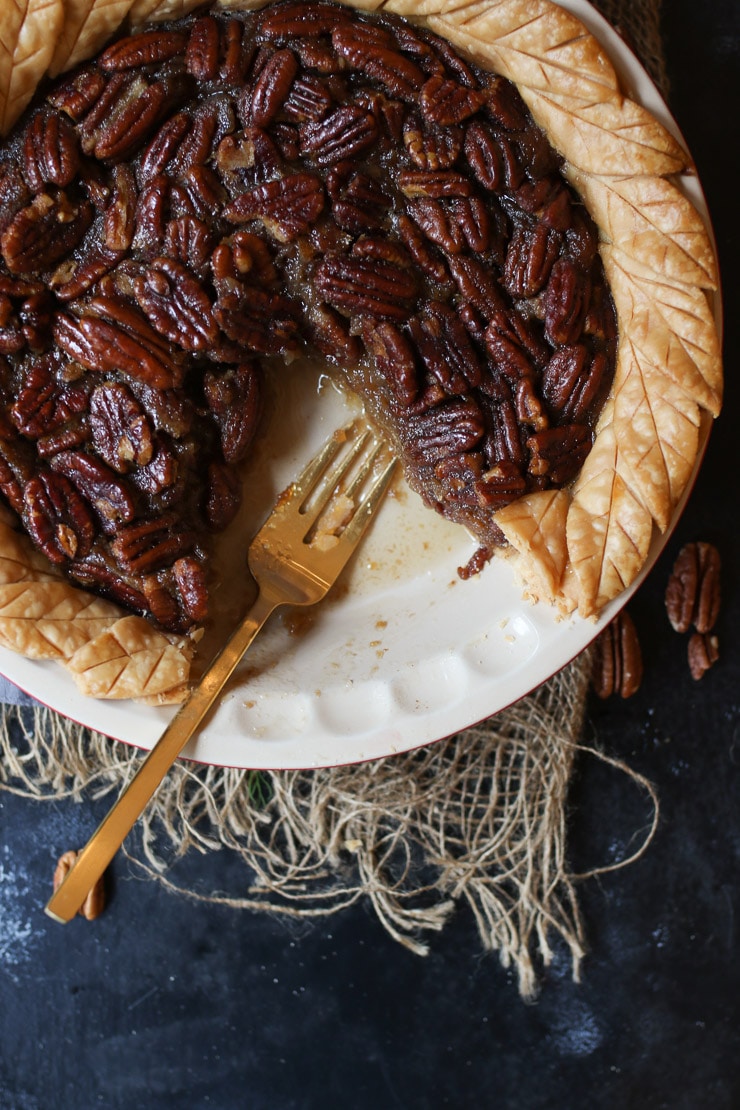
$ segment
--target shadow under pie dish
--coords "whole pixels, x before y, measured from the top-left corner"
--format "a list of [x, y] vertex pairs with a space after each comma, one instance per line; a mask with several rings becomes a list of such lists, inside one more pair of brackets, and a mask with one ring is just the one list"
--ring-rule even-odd
[[[390, 4], [378, 16], [344, 6], [287, 4], [245, 13], [200, 10], [180, 21], [181, 8], [132, 6], [122, 30], [94, 6], [81, 21], [61, 5], [30, 11], [20, 36], [3, 115], [7, 124], [47, 72], [54, 78], [9, 133], [0, 170], [0, 239], [4, 418], [0, 450], [0, 483], [7, 502], [44, 556], [20, 557], [22, 538], [8, 523], [1, 642], [33, 656], [62, 658], [89, 694], [176, 699], [187, 680], [190, 629], [208, 618], [208, 533], [227, 528], [238, 504], [242, 468], [259, 423], [263, 379], [308, 345], [329, 360], [400, 446], [409, 482], [430, 503], [477, 535], [486, 550], [505, 538], [531, 594], [590, 617], [630, 584], [646, 560], [654, 528], [666, 529], [695, 464], [702, 414], [717, 415], [721, 390], [719, 347], [708, 294], [717, 284], [713, 252], [702, 220], [672, 179], [690, 165], [682, 146], [646, 111], [624, 96], [605, 52], [573, 16], [547, 2], [465, 6]], [[35, 23], [55, 13], [63, 28], [53, 55], [29, 49]], [[158, 627], [117, 607], [152, 616]]]

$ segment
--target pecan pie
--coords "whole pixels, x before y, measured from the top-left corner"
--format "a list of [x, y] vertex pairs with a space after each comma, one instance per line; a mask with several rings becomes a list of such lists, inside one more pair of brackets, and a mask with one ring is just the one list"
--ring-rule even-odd
[[[76, 584], [102, 595], [88, 631], [54, 647], [77, 676], [113, 659], [112, 694], [165, 694], [183, 687], [188, 667], [137, 690], [119, 668], [144, 673], [157, 652], [185, 659], [188, 649], [170, 642], [208, 617], [208, 535], [228, 528], [239, 506], [243, 467], [259, 422], [264, 375], [280, 373], [280, 361], [310, 350], [328, 360], [399, 446], [408, 481], [429, 504], [479, 537], [484, 555], [507, 542], [517, 553], [531, 592], [591, 615], [629, 583], [644, 563], [654, 524], [664, 529], [694, 465], [702, 410], [716, 415], [722, 390], [717, 338], [707, 294], [716, 284], [713, 253], [700, 218], [670, 178], [688, 165], [682, 148], [647, 112], [623, 96], [607, 56], [582, 25], [547, 0], [501, 0], [452, 8], [432, 0], [394, 0], [377, 15], [326, 2], [287, 2], [247, 12], [138, 0], [131, 6], [39, 0], [22, 21], [13, 6], [10, 66], [0, 117], [10, 126], [47, 72], [53, 76], [9, 131], [0, 162], [0, 490], [39, 553], [11, 583], [16, 608], [33, 581], [92, 603]], [[0, 595], [0, 641], [25, 648], [4, 617]], [[60, 36], [38, 33], [42, 19], [59, 22]], [[164, 635], [116, 606], [151, 617]], [[107, 676], [85, 688], [106, 693]]]

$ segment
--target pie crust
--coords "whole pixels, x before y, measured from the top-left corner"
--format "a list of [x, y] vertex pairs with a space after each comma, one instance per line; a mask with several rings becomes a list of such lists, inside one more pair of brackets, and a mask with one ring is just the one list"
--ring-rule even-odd
[[[687, 485], [699, 448], [702, 421], [719, 414], [722, 392], [721, 353], [711, 299], [719, 284], [712, 241], [700, 215], [675, 182], [676, 175], [693, 172], [690, 157], [676, 139], [643, 107], [625, 95], [606, 51], [577, 18], [548, 0], [389, 0], [383, 5], [342, 0], [348, 7], [399, 14], [447, 39], [464, 56], [514, 82], [534, 118], [565, 161], [563, 173], [578, 192], [599, 229], [601, 258], [617, 312], [619, 336], [614, 382], [597, 424], [594, 444], [577, 478], [569, 488], [527, 494], [494, 514], [528, 594], [589, 618], [632, 583], [646, 561], [655, 528], [664, 532]], [[70, 585], [9, 523], [0, 522], [0, 643], [33, 658], [54, 658], [64, 663], [84, 693], [97, 697], [141, 697], [161, 703], [180, 700], [186, 690], [192, 642], [161, 634], [146, 621]], [[63, 73], [96, 53], [118, 31], [182, 17], [199, 5], [181, 0], [32, 0], [24, 7], [0, 0], [4, 42], [0, 46], [0, 130], [7, 133], [46, 76]], [[234, 11], [261, 8], [262, 1], [220, 4]]]

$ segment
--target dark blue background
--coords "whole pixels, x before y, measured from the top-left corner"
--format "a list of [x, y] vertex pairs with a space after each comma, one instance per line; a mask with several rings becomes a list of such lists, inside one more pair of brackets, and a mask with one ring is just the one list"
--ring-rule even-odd
[[[661, 828], [647, 855], [634, 866], [585, 883], [580, 891], [590, 947], [580, 986], [571, 982], [568, 955], [558, 948], [535, 1005], [521, 1003], [513, 975], [483, 953], [470, 916], [463, 907], [424, 959], [411, 955], [388, 938], [369, 910], [362, 906], [307, 927], [181, 899], [134, 874], [123, 859], [114, 866], [114, 903], [95, 924], [54, 925], [41, 913], [57, 853], [85, 839], [109, 803], [31, 802], [0, 793], [0, 1107], [7, 1110], [168, 1108], [278, 1110], [293, 1108], [555, 1108], [722, 1110], [740, 1105], [737, 932], [740, 831], [740, 616], [738, 538], [738, 259], [740, 7], [736, 0], [669, 0], [663, 14], [674, 111], [694, 154], [714, 218], [721, 254], [726, 307], [727, 401], [693, 497], [676, 535], [632, 607], [647, 658], [645, 682], [632, 701], [591, 705], [586, 735], [657, 783], [662, 802]], [[692, 539], [713, 540], [723, 553], [725, 601], [719, 625], [722, 661], [697, 685], [687, 676], [684, 641], [667, 626], [661, 597], [677, 548]], [[618, 857], [650, 816], [644, 800], [621, 776], [583, 758], [573, 787], [570, 839], [575, 870]], [[242, 865], [224, 852], [187, 858], [175, 874], [203, 890], [243, 890]]]

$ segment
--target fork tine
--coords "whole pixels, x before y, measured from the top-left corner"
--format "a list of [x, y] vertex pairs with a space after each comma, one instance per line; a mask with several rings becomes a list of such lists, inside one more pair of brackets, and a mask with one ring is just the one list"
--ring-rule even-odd
[[398, 462], [393, 456], [381, 472], [356, 510], [354, 514], [340, 535], [340, 541], [346, 542], [351, 546], [357, 543], [382, 500], [391, 481]]
[[375, 467], [378, 459], [385, 446], [384, 442], [376, 442], [366, 459], [362, 464], [360, 468], [347, 487], [343, 491], [349, 500], [353, 501], [357, 500], [359, 494], [365, 482]]
[[[339, 483], [344, 475], [348, 474], [364, 450], [371, 435], [370, 430], [363, 430], [357, 440], [350, 444], [348, 451], [340, 453], [338, 451], [331, 455], [329, 460], [331, 464], [318, 482], [314, 479], [314, 485], [307, 487], [304, 503], [300, 506], [300, 511], [308, 526], [316, 522], [338, 490]], [[346, 430], [355, 434], [360, 430], [356, 425], [352, 425]], [[348, 441], [339, 444], [340, 449], [346, 445]], [[305, 504], [310, 496], [310, 506]]]
[[319, 451], [309, 462], [299, 476], [289, 487], [288, 501], [301, 501], [307, 497], [320, 477], [339, 452], [344, 443], [343, 434], [351, 429], [352, 425], [329, 437]]

